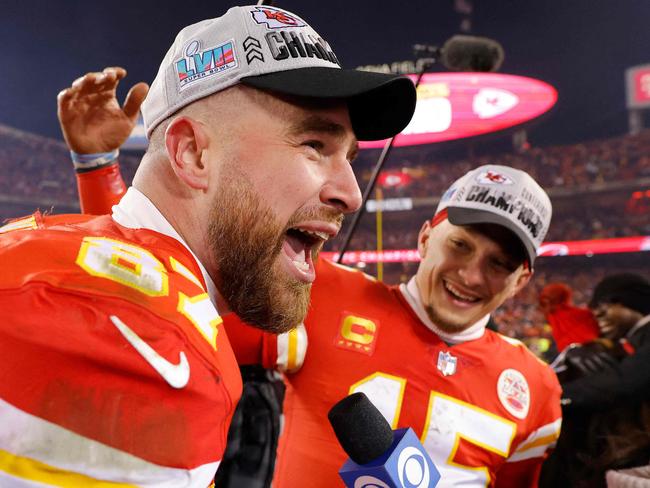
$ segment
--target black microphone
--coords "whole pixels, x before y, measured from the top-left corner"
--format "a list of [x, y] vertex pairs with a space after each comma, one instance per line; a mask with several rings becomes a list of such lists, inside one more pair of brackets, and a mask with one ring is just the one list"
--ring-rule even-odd
[[344, 450], [352, 460], [359, 464], [364, 464], [384, 454], [390, 447], [393, 441], [393, 431], [388, 423], [379, 411], [370, 401], [364, 393], [355, 393], [344, 398], [331, 408], [328, 414], [328, 418], [333, 428], [337, 438]]
[[488, 38], [482, 37], [463, 35], [455, 35], [446, 41], [442, 47], [440, 59], [444, 66], [453, 71], [490, 72], [497, 71], [503, 62], [504, 58], [504, 51], [501, 45], [496, 41]]
[[347, 487], [422, 488], [434, 488], [441, 476], [412, 429], [401, 429], [393, 432], [389, 424], [364, 393], [354, 393], [338, 402], [327, 415], [339, 442], [350, 458], [338, 472]]

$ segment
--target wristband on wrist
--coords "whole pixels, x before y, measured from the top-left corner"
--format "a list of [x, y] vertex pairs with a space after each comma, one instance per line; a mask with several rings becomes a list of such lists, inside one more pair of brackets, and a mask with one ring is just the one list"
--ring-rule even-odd
[[119, 149], [115, 149], [114, 151], [102, 153], [84, 154], [79, 154], [73, 151], [70, 151], [71, 156], [75, 170], [80, 173], [93, 170], [114, 163], [117, 159], [119, 155]]

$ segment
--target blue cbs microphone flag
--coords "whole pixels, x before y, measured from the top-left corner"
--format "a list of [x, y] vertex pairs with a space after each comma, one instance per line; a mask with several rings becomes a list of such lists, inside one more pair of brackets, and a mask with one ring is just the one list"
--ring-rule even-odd
[[433, 488], [437, 485], [440, 478], [440, 474], [431, 460], [417, 437], [411, 428], [395, 430], [392, 446], [382, 455], [368, 463], [361, 465], [349, 459], [338, 472], [347, 487], [354, 488]]

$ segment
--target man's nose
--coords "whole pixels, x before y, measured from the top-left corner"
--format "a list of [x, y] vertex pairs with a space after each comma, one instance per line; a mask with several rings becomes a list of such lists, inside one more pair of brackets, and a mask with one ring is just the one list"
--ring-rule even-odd
[[344, 157], [342, 161], [338, 161], [333, 166], [332, 171], [328, 180], [321, 190], [320, 198], [322, 202], [335, 207], [344, 213], [352, 213], [360, 208], [362, 200], [361, 192], [350, 164]]
[[484, 280], [484, 273], [483, 269], [481, 265], [480, 259], [475, 257], [467, 260], [461, 268], [460, 267], [459, 274], [465, 284], [469, 286], [474, 286], [483, 284]]

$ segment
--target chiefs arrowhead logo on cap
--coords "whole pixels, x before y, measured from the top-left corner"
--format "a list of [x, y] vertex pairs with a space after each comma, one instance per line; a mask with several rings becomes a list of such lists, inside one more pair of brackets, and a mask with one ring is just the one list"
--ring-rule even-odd
[[307, 24], [297, 17], [290, 14], [284, 11], [277, 10], [266, 6], [263, 6], [251, 11], [254, 20], [259, 24], [265, 24], [270, 29], [275, 29], [291, 27], [303, 27]]
[[496, 185], [494, 184], [507, 185], [511, 185], [514, 183], [513, 180], [506, 175], [492, 170], [491, 170], [480, 173], [476, 178], [476, 182], [483, 184]]

